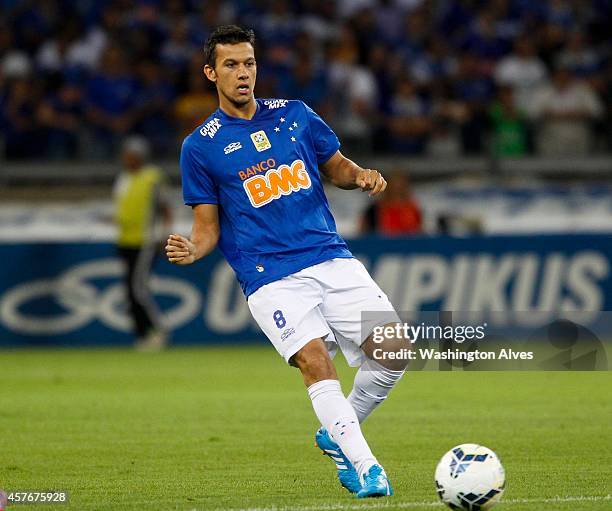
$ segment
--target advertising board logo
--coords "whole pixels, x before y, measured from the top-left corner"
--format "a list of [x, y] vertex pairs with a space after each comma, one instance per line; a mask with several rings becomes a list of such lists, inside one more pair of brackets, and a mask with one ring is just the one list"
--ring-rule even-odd
[[371, 269], [373, 277], [397, 309], [407, 311], [431, 310], [464, 311], [474, 322], [490, 316], [491, 321], [496, 322], [496, 312], [513, 311], [532, 311], [531, 315], [521, 315], [521, 321], [531, 321], [533, 325], [544, 324], [555, 317], [555, 311], [563, 311], [576, 322], [586, 324], [603, 309], [606, 299], [606, 290], [610, 280], [610, 262], [605, 253], [593, 250], [582, 250], [569, 254], [554, 251], [541, 255], [526, 251], [515, 250], [511, 252], [498, 252], [456, 253], [451, 257], [430, 253], [415, 254], [410, 256], [387, 254], [379, 258]]
[[[75, 265], [56, 278], [35, 280], [19, 284], [5, 292], [0, 298], [0, 322], [7, 328], [17, 333], [29, 335], [58, 335], [71, 333], [97, 320], [110, 329], [126, 332], [131, 331], [131, 321], [124, 309], [126, 299], [123, 284], [116, 281], [123, 276], [124, 268], [118, 259], [109, 258], [90, 261]], [[163, 312], [163, 324], [171, 330], [190, 321], [201, 311], [201, 297], [199, 292], [191, 285], [180, 279], [155, 276], [151, 280], [151, 289], [154, 294], [172, 297], [177, 303]], [[32, 312], [27, 312], [28, 306], [38, 301], [47, 299], [54, 303], [53, 310], [58, 310], [55, 314]], [[112, 282], [103, 288], [99, 282], [105, 280]]]

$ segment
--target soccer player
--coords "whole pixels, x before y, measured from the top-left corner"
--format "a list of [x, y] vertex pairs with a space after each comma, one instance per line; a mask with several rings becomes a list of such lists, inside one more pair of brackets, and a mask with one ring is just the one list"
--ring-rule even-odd
[[[180, 161], [184, 202], [193, 208], [193, 225], [190, 239], [174, 234], [167, 241], [166, 250], [169, 261], [181, 265], [190, 264], [210, 253], [217, 244], [235, 271], [254, 317], [283, 359], [300, 370], [315, 412], [322, 426], [314, 435], [319, 448], [335, 461], [341, 484], [360, 498], [394, 494], [386, 474], [361, 433], [360, 423], [383, 401], [404, 372], [405, 360], [374, 360], [374, 351], [393, 354], [409, 344], [407, 340], [388, 339], [377, 345], [371, 334], [373, 327], [398, 323], [399, 319], [390, 302], [359, 261], [355, 259], [337, 232], [322, 185], [322, 175], [342, 189], [360, 189], [374, 196], [385, 190], [386, 181], [377, 170], [364, 169], [342, 155], [336, 135], [314, 111], [300, 101], [255, 98], [256, 66], [253, 31], [234, 26], [217, 27], [206, 42], [204, 75], [216, 85], [220, 107], [183, 142]], [[351, 366], [360, 366], [348, 400], [343, 394], [331, 357], [339, 346]], [[361, 311], [379, 311], [373, 321], [361, 322]]]

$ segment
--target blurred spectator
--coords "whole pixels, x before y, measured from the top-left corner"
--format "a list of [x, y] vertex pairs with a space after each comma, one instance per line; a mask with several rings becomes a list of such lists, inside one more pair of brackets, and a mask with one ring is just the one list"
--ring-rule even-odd
[[367, 67], [358, 64], [359, 50], [354, 34], [346, 24], [343, 26], [337, 39], [330, 49], [329, 60], [329, 69], [331, 98], [336, 107], [334, 124], [345, 145], [366, 149], [370, 147], [373, 128], [371, 121], [375, 113], [378, 94], [376, 81], [372, 72]]
[[298, 26], [295, 18], [292, 14], [289, 1], [281, 0], [270, 0], [268, 9], [261, 10], [258, 27], [260, 31], [259, 37], [264, 40], [277, 44], [285, 44], [290, 45], [298, 30]]
[[461, 135], [463, 151], [468, 154], [481, 153], [484, 149], [484, 138], [488, 125], [487, 108], [489, 103], [494, 96], [494, 85], [491, 79], [486, 73], [486, 69], [474, 55], [467, 53], [461, 56], [458, 67], [458, 71], [453, 80], [454, 93], [457, 99], [464, 103], [468, 114], [461, 126]]
[[495, 69], [495, 79], [498, 85], [507, 86], [512, 87], [517, 107], [521, 109], [527, 109], [529, 106], [529, 102], [535, 88], [543, 84], [547, 75], [546, 67], [536, 54], [533, 42], [529, 39], [526, 34], [516, 41], [513, 52], [500, 60]]
[[399, 4], [402, 3], [394, 0], [380, 0], [373, 12], [376, 21], [377, 31], [381, 38], [388, 42], [398, 40], [401, 35], [402, 27], [402, 22], [405, 12], [405, 7]]
[[211, 91], [202, 71], [199, 69], [191, 72], [189, 76], [189, 81], [188, 90], [177, 98], [174, 104], [174, 114], [181, 131], [181, 139], [192, 131], [216, 110], [218, 106], [218, 102], [217, 95]]
[[89, 28], [89, 29], [75, 44], [72, 54], [76, 63], [91, 70], [97, 68], [104, 52], [109, 44], [120, 44], [123, 40], [123, 14], [121, 8], [113, 3], [109, 3], [103, 7], [99, 22]]
[[161, 46], [166, 37], [164, 24], [161, 17], [160, 6], [153, 2], [135, 2], [136, 5], [133, 7], [124, 21], [126, 29], [123, 38], [124, 47], [133, 61], [139, 62], [145, 60], [154, 60], [159, 54]]
[[460, 100], [451, 98], [452, 94], [451, 92], [452, 88], [450, 84], [440, 81], [436, 81], [432, 86], [430, 90], [431, 106], [434, 123], [432, 135], [428, 144], [428, 155], [439, 157], [446, 157], [459, 155], [462, 151], [461, 142], [461, 128], [468, 120], [470, 116], [470, 111], [466, 103]]
[[557, 65], [566, 68], [574, 75], [578, 77], [587, 78], [591, 77], [600, 70], [601, 64], [600, 58], [596, 50], [586, 45], [586, 35], [579, 31], [573, 31], [569, 37], [566, 47], [560, 52], [557, 61]]
[[185, 0], [165, 0], [163, 8], [165, 10], [162, 21], [164, 24], [166, 34], [171, 31], [173, 27], [184, 28], [188, 26], [187, 20], [189, 15], [188, 4]]
[[467, 36], [461, 45], [462, 49], [486, 61], [494, 61], [503, 57], [509, 50], [509, 40], [504, 37], [499, 33], [494, 13], [490, 10], [483, 10], [478, 15], [468, 31]]
[[492, 106], [489, 113], [491, 120], [493, 135], [493, 154], [502, 157], [514, 157], [526, 155], [528, 145], [527, 134], [526, 115], [517, 107], [513, 95], [513, 89], [507, 86], [499, 89], [497, 101]]
[[170, 38], [161, 46], [160, 55], [161, 61], [167, 71], [171, 71], [172, 75], [176, 75], [188, 65], [195, 50], [196, 49], [189, 39], [188, 26], [188, 22], [184, 21], [178, 23], [170, 29]]
[[612, 117], [612, 61], [606, 71], [607, 78], [606, 84], [603, 88], [602, 95], [606, 118], [609, 122], [601, 122], [602, 131], [604, 134], [605, 139], [607, 143], [607, 147], [608, 151], [612, 152], [612, 125], [609, 121]]
[[[201, 47], [209, 35], [216, 26], [232, 23], [236, 22], [236, 9], [232, 0], [208, 0], [204, 2], [186, 2], [195, 13], [188, 17], [190, 26], [190, 40], [194, 43]], [[242, 5], [248, 10], [249, 2], [246, 2]], [[257, 9], [259, 15], [263, 14], [263, 8]], [[253, 22], [246, 25], [252, 26]]]
[[0, 104], [2, 107], [0, 124], [3, 128], [5, 149], [5, 158], [10, 159], [22, 159], [40, 156], [42, 152], [41, 144], [35, 142], [39, 139], [39, 127], [35, 120], [35, 114], [39, 98], [39, 92], [31, 79], [27, 78], [19, 78], [8, 81], [6, 85], [7, 89], [6, 96]]
[[124, 170], [118, 177], [114, 187], [115, 207], [115, 218], [118, 228], [118, 251], [126, 266], [125, 282], [128, 294], [129, 311], [133, 320], [136, 336], [136, 349], [150, 351], [162, 349], [167, 341], [167, 334], [161, 322], [161, 314], [150, 292], [149, 284], [153, 263], [161, 241], [165, 236], [171, 222], [170, 211], [164, 193], [164, 176], [159, 168], [148, 163], [150, 154], [150, 145], [142, 136], [133, 136], [126, 139], [123, 143], [121, 158]]
[[561, 67], [554, 72], [551, 84], [543, 87], [535, 93], [531, 107], [531, 115], [539, 124], [537, 143], [538, 152], [543, 155], [551, 156], [570, 155], [585, 155], [593, 146], [592, 134], [593, 122], [603, 114], [603, 107], [598, 97], [587, 83], [581, 82], [575, 79], [568, 70]]
[[301, 30], [296, 36], [292, 44], [292, 49], [294, 53], [294, 59], [293, 64], [294, 66], [303, 59], [310, 59], [317, 70], [324, 71], [325, 65], [322, 43], [305, 30]]
[[426, 12], [421, 9], [417, 9], [408, 13], [404, 18], [404, 28], [399, 39], [390, 42], [395, 46], [407, 65], [408, 65], [416, 59], [423, 53], [431, 30], [431, 24]]
[[542, 26], [538, 27], [538, 54], [549, 69], [554, 67], [556, 57], [563, 48], [567, 37], [566, 31], [559, 25], [549, 23]]
[[37, 53], [36, 58], [37, 67], [42, 71], [51, 75], [61, 72], [73, 65], [78, 65], [79, 61], [77, 56], [75, 56], [76, 42], [80, 35], [80, 21], [75, 17], [64, 20], [56, 36], [42, 44]]
[[77, 82], [68, 81], [58, 89], [60, 90], [50, 94], [41, 104], [38, 113], [38, 119], [42, 127], [46, 128], [44, 140], [46, 141], [46, 156], [53, 159], [68, 159], [75, 158], [79, 151], [79, 137], [82, 126], [83, 110], [82, 92]]
[[474, 13], [467, 2], [449, 1], [441, 2], [438, 10], [437, 17], [438, 31], [444, 35], [449, 40], [459, 40], [465, 34], [465, 29], [473, 20]]
[[18, 50], [14, 50], [10, 49], [6, 53], [0, 61], [0, 71], [3, 79], [24, 78], [30, 76], [33, 66], [30, 58], [25, 52]]
[[549, 22], [565, 29], [570, 28], [574, 20], [573, 15], [572, 8], [569, 1], [565, 0], [551, 0], [544, 5], [546, 12], [546, 17]]
[[9, 19], [9, 23], [15, 37], [14, 41], [17, 48], [31, 55], [35, 54], [34, 53], [51, 33], [54, 25], [53, 20], [58, 19], [58, 11], [59, 7], [58, 2], [39, 2], [24, 0], [15, 2], [13, 11]]
[[427, 155], [436, 158], [450, 158], [460, 156], [461, 152], [461, 147], [459, 142], [459, 138], [453, 125], [447, 122], [440, 120], [435, 120], [432, 126], [431, 133], [427, 145]]
[[456, 62], [445, 42], [437, 37], [431, 37], [427, 42], [423, 53], [418, 55], [413, 61], [411, 67], [411, 73], [416, 82], [422, 85], [427, 85], [437, 80], [444, 79], [456, 72]]
[[391, 149], [396, 152], [401, 152], [411, 154], [423, 154], [427, 140], [432, 127], [431, 110], [429, 105], [423, 98], [418, 95], [415, 87], [408, 77], [403, 77], [398, 80], [396, 89], [392, 99], [390, 126]]
[[376, 41], [381, 40], [381, 35], [378, 31], [374, 10], [370, 8], [364, 8], [354, 13], [349, 22], [357, 43], [358, 53], [358, 64], [366, 64], [368, 58], [369, 50]]
[[362, 234], [371, 234], [375, 233], [384, 236], [399, 236], [409, 234], [419, 234], [422, 230], [422, 215], [419, 205], [412, 196], [409, 180], [405, 172], [397, 171], [387, 176], [387, 189], [380, 199], [372, 203], [366, 210], [361, 218], [360, 230]]
[[521, 37], [521, 33], [525, 33], [526, 27], [531, 21], [530, 17], [525, 15], [521, 15], [519, 2], [515, 0], [490, 0], [483, 8], [487, 10], [494, 20], [496, 35], [506, 42], [513, 41]]
[[[388, 151], [390, 147], [390, 127], [387, 121], [392, 112], [392, 103], [395, 86], [404, 69], [404, 65], [399, 55], [384, 44], [376, 44], [371, 48], [369, 57], [368, 66], [372, 72], [373, 76], [376, 81], [376, 87], [378, 91], [376, 105], [370, 121], [372, 129], [372, 150], [377, 151]], [[332, 112], [327, 115], [331, 116]]]
[[338, 12], [341, 17], [346, 18], [351, 16], [358, 11], [367, 8], [371, 8], [376, 6], [377, 0], [338, 0]]
[[338, 18], [336, 11], [336, 2], [323, 0], [304, 0], [303, 5], [304, 12], [300, 20], [301, 28], [316, 40], [321, 41], [330, 41], [335, 35], [337, 30]]
[[135, 77], [127, 69], [124, 55], [120, 47], [112, 46], [107, 49], [103, 55], [101, 68], [97, 74], [88, 81], [87, 88], [86, 115], [93, 129], [90, 150], [93, 156], [110, 158], [115, 152], [119, 139], [130, 130], [134, 122], [134, 113], [136, 85]]
[[304, 58], [295, 64], [291, 70], [290, 74], [282, 81], [281, 89], [283, 97], [292, 98], [300, 98], [321, 115], [325, 115], [326, 107], [325, 103], [328, 85], [327, 82], [327, 77], [323, 70], [316, 68], [311, 56], [304, 56]]
[[173, 86], [165, 75], [161, 66], [153, 61], [144, 61], [139, 64], [138, 69], [139, 82], [134, 105], [134, 130], [146, 137], [153, 145], [155, 156], [168, 153], [175, 145], [174, 138], [167, 135], [175, 132], [172, 114], [172, 105], [175, 98], [175, 91]]
[[8, 20], [0, 19], [0, 62], [4, 56], [13, 48], [15, 44], [13, 34], [7, 21]]

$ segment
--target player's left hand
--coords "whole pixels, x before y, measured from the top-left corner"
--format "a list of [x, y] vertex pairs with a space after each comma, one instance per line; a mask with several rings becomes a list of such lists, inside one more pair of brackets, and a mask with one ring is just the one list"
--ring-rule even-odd
[[379, 171], [371, 169], [363, 169], [357, 172], [356, 183], [362, 191], [369, 191], [369, 196], [374, 196], [384, 191], [387, 186], [387, 182]]

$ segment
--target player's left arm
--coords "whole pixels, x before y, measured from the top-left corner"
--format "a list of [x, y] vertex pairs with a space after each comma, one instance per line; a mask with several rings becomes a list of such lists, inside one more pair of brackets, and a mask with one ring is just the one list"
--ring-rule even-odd
[[386, 180], [378, 170], [370, 169], [364, 169], [351, 160], [347, 158], [338, 150], [328, 161], [320, 166], [321, 171], [330, 181], [335, 186], [339, 188], [349, 190], [359, 188], [363, 191], [369, 191], [369, 196], [374, 196], [384, 191], [387, 186]]

